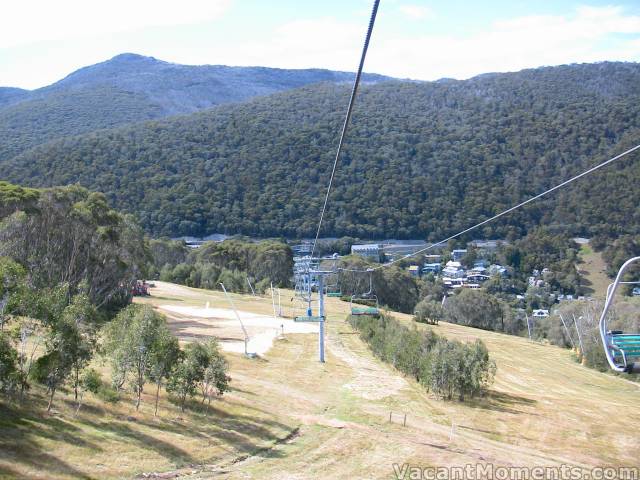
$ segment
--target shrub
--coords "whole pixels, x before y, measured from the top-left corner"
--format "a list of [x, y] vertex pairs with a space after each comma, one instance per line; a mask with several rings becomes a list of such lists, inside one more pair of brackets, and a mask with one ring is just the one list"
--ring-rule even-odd
[[444, 318], [444, 311], [440, 303], [428, 299], [424, 299], [418, 303], [414, 311], [414, 320], [418, 322], [433, 324], [437, 325], [439, 321]]
[[96, 395], [103, 384], [100, 374], [94, 369], [89, 369], [82, 375], [81, 383], [83, 390], [88, 391]]
[[266, 292], [270, 293], [271, 283], [270, 279], [268, 278], [264, 278], [256, 283], [254, 286], [256, 293], [258, 293], [262, 294]]
[[504, 331], [504, 314], [502, 306], [496, 298], [480, 290], [464, 289], [460, 293], [447, 299], [445, 310], [447, 320], [453, 323], [489, 330]]
[[493, 381], [496, 369], [495, 364], [490, 358], [486, 347], [479, 339], [471, 344], [464, 344], [458, 341], [451, 341], [438, 336], [434, 332], [408, 328], [391, 317], [384, 315], [379, 318], [367, 316], [350, 316], [349, 321], [354, 328], [360, 332], [360, 336], [369, 346], [375, 355], [407, 375], [411, 376], [436, 395], [445, 399], [451, 399], [457, 396], [460, 401], [481, 394]]
[[18, 367], [18, 354], [9, 341], [6, 334], [0, 333], [0, 393], [12, 393], [21, 385], [24, 379]]
[[97, 397], [104, 402], [109, 403], [113, 403], [113, 404], [117, 403], [120, 399], [119, 393], [116, 389], [109, 385], [101, 383], [96, 392]]

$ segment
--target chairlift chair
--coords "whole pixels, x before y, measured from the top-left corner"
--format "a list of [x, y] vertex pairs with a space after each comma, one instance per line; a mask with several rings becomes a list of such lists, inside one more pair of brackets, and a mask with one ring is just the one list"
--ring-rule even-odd
[[339, 280], [339, 276], [337, 264], [338, 258], [335, 253], [333, 257], [332, 273], [335, 278], [335, 283], [327, 284], [325, 288], [325, 293], [327, 297], [341, 297], [342, 293]]
[[[302, 298], [304, 305], [303, 311], [305, 311], [303, 315], [294, 315], [294, 322], [308, 322], [317, 323], [325, 321], [325, 317], [318, 315], [312, 315], [312, 306], [311, 308], [312, 296], [311, 291], [308, 291], [308, 295], [304, 298]], [[310, 273], [308, 273], [309, 281], [308, 285], [311, 285]], [[296, 299], [300, 300], [301, 296]]]
[[[373, 293], [372, 286], [372, 269], [368, 269], [369, 275], [369, 282], [370, 286], [369, 291], [362, 294], [355, 294], [351, 296], [350, 305], [351, 315], [367, 315], [377, 317], [380, 315], [378, 297]], [[367, 302], [371, 305], [354, 306], [354, 300], [358, 300], [356, 304], [362, 304], [362, 302]], [[375, 302], [375, 307], [373, 306]]]
[[610, 366], [614, 371], [630, 373], [640, 373], [640, 333], [627, 333], [617, 330], [609, 330], [607, 326], [607, 315], [614, 300], [616, 290], [619, 284], [635, 284], [640, 282], [625, 282], [621, 281], [624, 273], [633, 262], [640, 261], [640, 257], [633, 257], [625, 262], [621, 267], [614, 281], [607, 290], [607, 296], [601, 317], [599, 323], [599, 328], [605, 353]]
[[337, 280], [336, 279], [336, 283], [334, 284], [327, 285], [325, 291], [327, 297], [341, 297], [342, 295], [341, 289]]

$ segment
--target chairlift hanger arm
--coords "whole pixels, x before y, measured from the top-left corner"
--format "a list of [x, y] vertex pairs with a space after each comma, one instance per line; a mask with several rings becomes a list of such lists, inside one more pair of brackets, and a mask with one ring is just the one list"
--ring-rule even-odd
[[[632, 264], [640, 260], [640, 256], [627, 260], [621, 267], [614, 282], [607, 289], [607, 294], [604, 307], [599, 322], [599, 329], [606, 357], [610, 366], [614, 371], [630, 373], [640, 373], [640, 355], [640, 349], [636, 348], [636, 339], [640, 340], [640, 334], [627, 334], [615, 333], [607, 329], [606, 317], [614, 300], [616, 291], [619, 284], [632, 283], [637, 282], [623, 282], [622, 279], [625, 272]], [[639, 361], [630, 362], [629, 357], [635, 358], [639, 359]], [[622, 357], [622, 362], [618, 361], [617, 357]]]

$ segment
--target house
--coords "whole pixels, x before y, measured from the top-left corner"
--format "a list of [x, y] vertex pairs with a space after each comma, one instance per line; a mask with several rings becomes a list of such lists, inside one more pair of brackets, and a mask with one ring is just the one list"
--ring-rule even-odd
[[356, 244], [351, 247], [351, 255], [357, 255], [362, 257], [371, 259], [379, 263], [381, 259], [381, 246], [377, 244]]
[[467, 249], [454, 249], [451, 253], [451, 257], [453, 261], [458, 261], [462, 259], [467, 253]]
[[452, 288], [454, 289], [463, 287], [464, 282], [462, 278], [443, 278], [443, 283], [446, 289], [447, 288]]
[[486, 281], [490, 279], [490, 276], [486, 275], [487, 274], [476, 272], [475, 270], [469, 272], [466, 277], [466, 280], [470, 282], [477, 283], [481, 283]]
[[445, 267], [442, 271], [442, 276], [450, 278], [461, 278], [465, 276], [465, 272], [461, 265], [459, 261], [448, 261]]
[[439, 274], [442, 268], [440, 263], [425, 263], [423, 266], [422, 273], [425, 274], [431, 273], [435, 275]]
[[420, 275], [420, 267], [417, 265], [411, 265], [408, 270], [411, 275], [415, 277], [419, 277]]
[[476, 269], [482, 268], [485, 269], [490, 265], [488, 261], [485, 259], [480, 259], [475, 261], [474, 260], [473, 268]]
[[504, 277], [508, 276], [508, 271], [506, 267], [497, 264], [493, 264], [489, 266], [488, 270], [490, 275], [492, 276], [498, 274]]
[[549, 310], [541, 309], [535, 309], [537, 310], [533, 310], [532, 316], [535, 318], [544, 318], [549, 316]]
[[635, 296], [640, 296], [640, 287], [634, 287], [632, 291], [632, 295]]

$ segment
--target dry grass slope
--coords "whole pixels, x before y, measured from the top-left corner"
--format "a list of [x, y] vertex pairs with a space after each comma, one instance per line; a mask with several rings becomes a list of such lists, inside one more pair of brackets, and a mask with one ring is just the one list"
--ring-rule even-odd
[[[393, 463], [438, 466], [490, 463], [503, 466], [549, 466], [567, 464], [587, 469], [599, 465], [636, 465], [640, 418], [623, 412], [633, 412], [640, 399], [640, 386], [623, 379], [586, 369], [575, 362], [568, 351], [510, 336], [443, 323], [434, 328], [442, 335], [463, 340], [483, 339], [499, 367], [496, 382], [488, 396], [471, 403], [443, 402], [432, 398], [422, 387], [375, 359], [345, 320], [349, 305], [335, 299], [328, 299], [327, 363], [317, 363], [317, 336], [313, 334], [284, 335], [262, 359], [250, 360], [229, 353], [233, 391], [218, 401], [209, 416], [195, 408], [185, 416], [165, 402], [160, 420], [153, 420], [150, 397], [142, 413], [134, 416], [131, 404], [109, 407], [92, 400], [74, 421], [71, 407], [57, 401], [59, 413], [48, 418], [37, 404], [26, 408], [27, 417], [19, 419], [3, 408], [0, 435], [0, 472], [10, 476], [38, 478], [130, 478], [142, 472], [165, 472], [197, 478], [315, 479], [320, 478], [393, 478]], [[223, 294], [159, 283], [152, 297], [140, 300], [156, 305], [169, 304], [227, 308]], [[271, 299], [234, 295], [234, 300], [240, 310], [268, 315], [272, 313]], [[291, 291], [282, 297], [285, 313], [291, 312]], [[411, 322], [409, 315], [393, 314], [405, 322]], [[405, 412], [408, 425], [402, 426]]]

